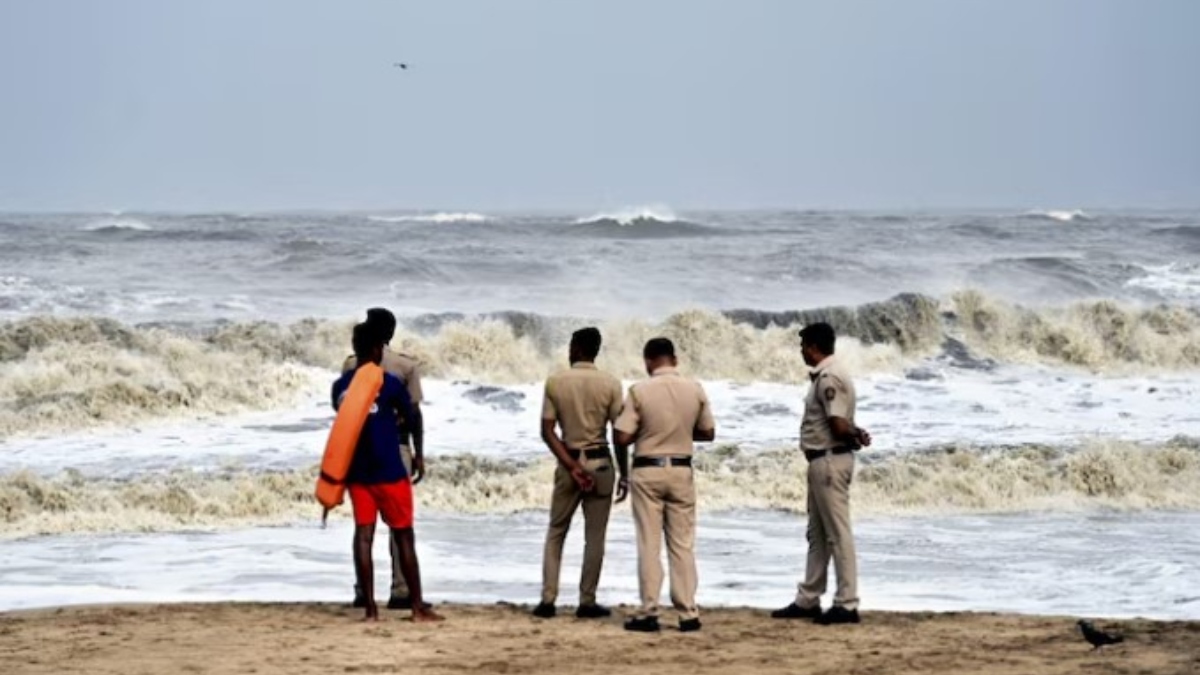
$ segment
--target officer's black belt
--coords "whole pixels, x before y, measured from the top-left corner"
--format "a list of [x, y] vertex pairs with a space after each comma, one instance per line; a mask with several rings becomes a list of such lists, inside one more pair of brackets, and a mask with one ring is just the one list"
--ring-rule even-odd
[[823, 450], [805, 450], [804, 453], [807, 461], [811, 462], [827, 455], [837, 455], [848, 454], [854, 452], [856, 448], [848, 447], [838, 447], [833, 449]]
[[680, 466], [690, 467], [692, 464], [692, 457], [634, 457], [632, 461], [633, 468]]
[[603, 459], [607, 459], [611, 456], [608, 448], [596, 448], [582, 451], [574, 449], [567, 450], [572, 458], [577, 460], [582, 455], [588, 459], [592, 460]]

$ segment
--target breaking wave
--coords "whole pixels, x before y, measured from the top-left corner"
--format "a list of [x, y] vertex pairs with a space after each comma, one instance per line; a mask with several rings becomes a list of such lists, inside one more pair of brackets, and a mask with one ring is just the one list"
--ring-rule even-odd
[[1059, 222], [1067, 222], [1088, 221], [1094, 218], [1082, 210], [1030, 210], [1023, 215], [1028, 218], [1051, 220]]
[[1099, 372], [1116, 373], [1147, 369], [1188, 370], [1200, 367], [1200, 311], [1193, 307], [1163, 305], [1147, 308], [1134, 308], [1110, 301], [1081, 302], [1060, 308], [1032, 309], [996, 300], [976, 291], [955, 293], [950, 324], [971, 348], [992, 358], [1008, 362], [1036, 362], [1084, 367]]
[[632, 207], [610, 212], [603, 212], [577, 219], [575, 224], [604, 223], [612, 223], [623, 226], [630, 226], [647, 223], [673, 223], [679, 220], [676, 215], [670, 208], [660, 206], [644, 206]]
[[80, 230], [91, 232], [110, 232], [133, 231], [141, 232], [152, 231], [153, 227], [139, 220], [121, 217], [110, 217], [91, 222], [81, 227]]
[[662, 239], [686, 237], [707, 236], [718, 234], [720, 230], [681, 219], [670, 209], [660, 206], [646, 206], [625, 209], [613, 212], [598, 213], [591, 216], [577, 219], [570, 233], [580, 235], [608, 238], [631, 239]]
[[368, 216], [368, 220], [375, 222], [394, 223], [405, 223], [409, 222], [420, 223], [436, 223], [440, 224], [453, 223], [480, 223], [490, 221], [490, 217], [483, 214], [468, 212], [440, 212], [431, 214], [401, 215], [374, 215]]
[[[1015, 512], [1098, 509], [1200, 509], [1200, 439], [1180, 438], [1153, 446], [1113, 441], [1088, 441], [1073, 449], [1034, 445], [1005, 448], [946, 447], [905, 454], [881, 455], [863, 454], [854, 482], [854, 508], [858, 515], [919, 515], [973, 512]], [[0, 477], [0, 537], [75, 532], [162, 531], [287, 523], [318, 516], [320, 510], [311, 496], [317, 468], [279, 472], [254, 472], [232, 469], [207, 474], [187, 471], [130, 479], [92, 478], [71, 470], [48, 478], [25, 472]], [[508, 461], [466, 455], [429, 458], [429, 477], [418, 489], [420, 508], [440, 512], [471, 514], [544, 510], [549, 503], [553, 464], [548, 458]], [[802, 511], [806, 502], [805, 461], [792, 449], [749, 453], [727, 445], [696, 455], [697, 485], [701, 510], [768, 509]], [[337, 509], [335, 517], [348, 517], [348, 507]]]
[[[996, 362], [1065, 365], [1106, 373], [1191, 370], [1200, 367], [1200, 309], [1180, 306], [1131, 307], [1105, 301], [1035, 309], [1014, 305], [970, 290], [943, 300], [908, 293], [880, 303], [789, 312], [689, 310], [656, 321], [628, 320], [597, 321], [605, 336], [600, 364], [627, 380], [642, 377], [641, 347], [648, 338], [664, 334], [676, 341], [684, 370], [707, 380], [796, 383], [807, 373], [797, 353], [796, 327], [823, 320], [839, 329], [839, 354], [857, 373], [899, 373], [915, 362], [935, 356], [952, 367], [987, 368]], [[168, 416], [201, 417], [285, 406], [327, 385], [328, 373], [347, 355], [351, 321], [307, 320], [291, 324], [263, 322], [244, 323], [128, 325], [110, 319], [39, 317], [0, 323], [0, 436], [130, 422]], [[500, 384], [537, 382], [560, 366], [571, 331], [589, 321], [513, 312], [480, 316], [428, 315], [406, 320], [392, 345], [419, 358], [428, 377]]]
[[1148, 289], [1160, 296], [1180, 300], [1189, 300], [1200, 299], [1200, 264], [1190, 263], [1171, 263], [1166, 265], [1142, 267], [1144, 275], [1127, 281], [1125, 286]]

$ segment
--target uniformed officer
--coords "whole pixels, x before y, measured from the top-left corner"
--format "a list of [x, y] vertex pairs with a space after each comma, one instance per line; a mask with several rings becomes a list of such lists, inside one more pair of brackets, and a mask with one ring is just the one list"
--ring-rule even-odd
[[[854, 452], [872, 443], [868, 431], [855, 426], [856, 393], [850, 377], [834, 355], [836, 337], [834, 329], [827, 323], [814, 323], [800, 331], [802, 355], [810, 370], [811, 383], [806, 399], [800, 434], [800, 446], [808, 462], [807, 479], [808, 549], [805, 579], [799, 586], [795, 602], [771, 614], [774, 619], [813, 619], [820, 624], [859, 623], [857, 585], [856, 554], [851, 526], [849, 491], [854, 470]], [[832, 556], [837, 576], [837, 589], [830, 609], [822, 614], [820, 600], [827, 587], [828, 565]]]
[[588, 327], [574, 332], [569, 347], [570, 369], [553, 375], [546, 380], [541, 423], [541, 437], [558, 461], [550, 512], [550, 521], [544, 549], [542, 598], [533, 613], [540, 618], [555, 617], [563, 546], [574, 514], [582, 503], [585, 526], [585, 547], [580, 586], [580, 598], [576, 616], [580, 618], [604, 618], [612, 612], [595, 601], [604, 556], [606, 532], [612, 504], [615, 476], [607, 435], [608, 425], [617, 419], [622, 403], [621, 383], [617, 378], [597, 369], [594, 362], [600, 350], [602, 338], [599, 329]]
[[693, 443], [713, 441], [715, 434], [715, 423], [705, 391], [698, 381], [679, 375], [674, 345], [668, 338], [655, 338], [646, 343], [643, 356], [650, 379], [631, 387], [615, 427], [617, 460], [621, 470], [617, 501], [622, 501], [629, 490], [626, 477], [627, 446], [634, 444], [632, 495], [632, 509], [638, 538], [640, 612], [625, 623], [626, 630], [648, 632], [659, 631], [658, 606], [663, 577], [660, 555], [662, 540], [665, 532], [669, 559], [671, 600], [679, 615], [681, 632], [699, 631], [701, 625], [695, 599], [697, 580], [694, 552], [696, 498], [692, 467]]
[[[412, 478], [412, 486], [420, 483], [425, 474], [423, 456], [424, 441], [423, 418], [420, 406], [423, 399], [419, 367], [417, 360], [409, 355], [392, 351], [386, 344], [394, 338], [397, 322], [393, 313], [384, 308], [372, 308], [367, 310], [366, 324], [379, 332], [385, 342], [381, 364], [385, 371], [401, 379], [405, 384], [411, 400], [414, 420], [405, 420], [406, 434], [402, 437], [401, 454], [406, 471]], [[391, 590], [387, 607], [394, 610], [412, 610], [410, 594], [401, 569], [401, 554], [398, 542], [392, 537], [390, 544], [392, 567], [392, 577]], [[357, 368], [355, 355], [349, 355], [343, 363], [343, 373]], [[367, 603], [359, 588], [356, 584], [354, 606], [361, 607]]]

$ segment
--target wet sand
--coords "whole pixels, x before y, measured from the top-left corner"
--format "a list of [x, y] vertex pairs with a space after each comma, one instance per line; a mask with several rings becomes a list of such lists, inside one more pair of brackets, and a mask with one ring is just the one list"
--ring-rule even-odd
[[529, 608], [509, 605], [449, 605], [438, 608], [448, 619], [441, 624], [413, 624], [404, 612], [385, 611], [379, 623], [362, 623], [360, 610], [329, 604], [211, 604], [96, 606], [0, 613], [0, 674], [74, 673], [132, 675], [155, 673], [275, 673], [292, 675], [342, 673], [609, 673], [630, 672], [663, 674], [904, 674], [1053, 675], [1075, 673], [1182, 675], [1200, 673], [1200, 622], [1100, 621], [1098, 627], [1126, 634], [1126, 643], [1096, 651], [1083, 641], [1072, 618], [986, 614], [865, 612], [861, 625], [830, 627], [769, 619], [764, 610], [718, 609], [705, 612], [700, 633], [679, 634], [669, 612], [664, 618], [664, 632], [651, 635], [626, 633], [620, 625], [629, 608], [619, 608], [609, 620], [582, 622], [561, 606], [559, 619], [539, 620], [528, 615]]

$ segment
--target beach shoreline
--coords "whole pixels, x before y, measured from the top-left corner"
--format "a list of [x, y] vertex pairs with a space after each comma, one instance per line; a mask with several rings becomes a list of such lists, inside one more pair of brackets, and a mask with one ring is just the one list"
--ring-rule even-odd
[[1053, 675], [1090, 672], [1181, 674], [1200, 672], [1200, 621], [1103, 620], [1099, 627], [1126, 635], [1126, 643], [1094, 651], [1080, 636], [1073, 617], [948, 612], [865, 612], [860, 626], [821, 627], [805, 622], [771, 620], [764, 609], [722, 608], [703, 612], [704, 629], [698, 633], [678, 633], [673, 612], [664, 610], [662, 634], [638, 634], [623, 632], [620, 622], [635, 609], [620, 606], [608, 620], [580, 621], [564, 606], [555, 620], [538, 620], [529, 615], [529, 607], [506, 603], [439, 606], [448, 620], [439, 624], [413, 624], [405, 612], [385, 612], [378, 623], [363, 623], [360, 610], [334, 603], [212, 603], [77, 606], [0, 612], [0, 663], [7, 674], [76, 673], [131, 675], [141, 673], [451, 673], [598, 672], [711, 673], [864, 673], [979, 673], [983, 675]]

